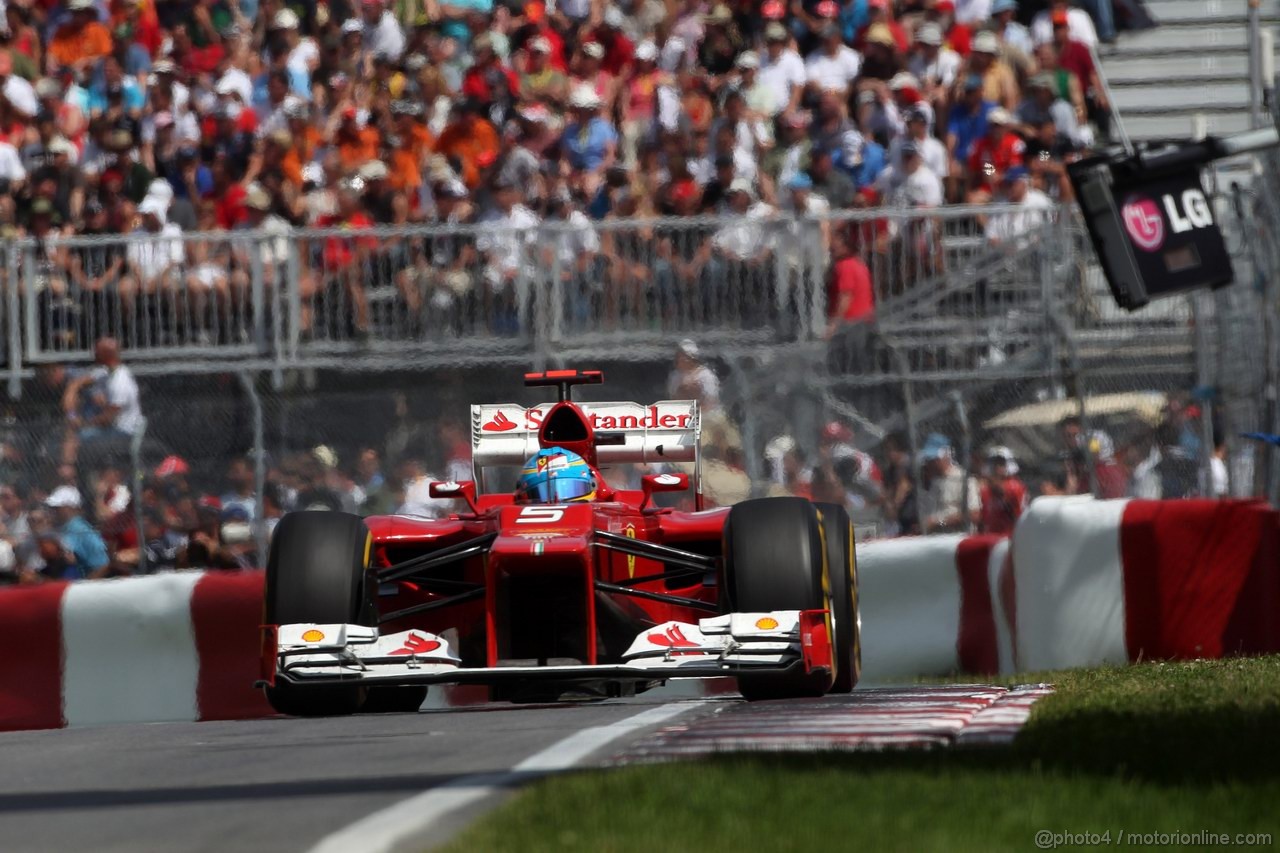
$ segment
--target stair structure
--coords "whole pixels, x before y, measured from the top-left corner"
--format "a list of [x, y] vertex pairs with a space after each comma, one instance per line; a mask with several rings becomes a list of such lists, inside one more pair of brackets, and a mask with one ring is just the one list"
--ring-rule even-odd
[[[1101, 48], [1101, 62], [1126, 130], [1135, 139], [1186, 139], [1193, 135], [1200, 116], [1206, 134], [1221, 135], [1251, 130], [1249, 108], [1248, 0], [1146, 0], [1148, 10], [1160, 26], [1152, 30], [1121, 34], [1115, 46]], [[1264, 27], [1274, 33], [1280, 32], [1280, 0], [1261, 0], [1261, 20]]]

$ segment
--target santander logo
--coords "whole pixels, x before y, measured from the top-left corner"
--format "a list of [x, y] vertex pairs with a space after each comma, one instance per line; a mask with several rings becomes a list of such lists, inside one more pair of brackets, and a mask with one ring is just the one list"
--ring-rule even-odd
[[1130, 197], [1125, 203], [1122, 209], [1122, 216], [1127, 232], [1135, 244], [1145, 251], [1154, 252], [1162, 246], [1164, 239], [1164, 224], [1157, 205], [1150, 199], [1139, 197]]
[[409, 636], [406, 641], [404, 646], [389, 653], [391, 656], [402, 655], [412, 655], [425, 654], [440, 648], [442, 644], [438, 641], [434, 640], [430, 640], [425, 637], [415, 633]]
[[509, 419], [502, 411], [498, 411], [491, 420], [482, 425], [482, 430], [490, 432], [504, 432], [517, 428], [517, 423]]
[[686, 638], [681, 628], [677, 625], [666, 628], [665, 633], [651, 633], [646, 637], [650, 643], [671, 648], [694, 647], [698, 645]]

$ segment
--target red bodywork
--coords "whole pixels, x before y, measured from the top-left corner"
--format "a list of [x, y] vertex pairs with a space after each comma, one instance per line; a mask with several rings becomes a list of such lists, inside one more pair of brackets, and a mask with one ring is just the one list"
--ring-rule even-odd
[[[415, 558], [494, 534], [485, 549], [410, 578], [381, 584], [377, 601], [381, 615], [456, 596], [456, 590], [482, 585], [484, 594], [381, 624], [383, 634], [415, 628], [439, 634], [456, 629], [463, 667], [494, 667], [510, 661], [544, 664], [556, 658], [591, 665], [618, 662], [632, 640], [647, 627], [670, 621], [692, 623], [720, 612], [721, 536], [728, 508], [691, 512], [646, 506], [646, 492], [610, 490], [597, 468], [597, 436], [590, 419], [568, 397], [569, 385], [600, 381], [592, 372], [560, 371], [526, 376], [527, 385], [561, 384], [561, 400], [544, 419], [538, 437], [541, 447], [559, 446], [580, 454], [597, 471], [598, 493], [595, 501], [557, 505], [518, 505], [510, 493], [458, 498], [458, 514], [440, 521], [401, 516], [383, 516], [366, 519], [373, 538], [371, 573], [397, 566]], [[711, 558], [703, 572], [655, 557], [628, 555], [601, 545], [602, 534], [611, 534]], [[624, 585], [655, 576], [631, 588], [688, 601], [653, 600], [597, 588], [597, 582]]]

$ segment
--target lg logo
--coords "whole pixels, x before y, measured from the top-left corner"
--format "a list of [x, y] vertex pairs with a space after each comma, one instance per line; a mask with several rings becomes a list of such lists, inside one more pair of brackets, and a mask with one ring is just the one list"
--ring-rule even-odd
[[1181, 233], [1211, 226], [1213, 222], [1212, 212], [1202, 192], [1193, 188], [1183, 192], [1181, 196], [1181, 205], [1185, 215], [1179, 211], [1177, 203], [1172, 194], [1165, 194], [1162, 199], [1173, 233]]
[[[1154, 252], [1162, 247], [1165, 237], [1164, 219], [1154, 201], [1136, 195], [1126, 200], [1120, 213], [1129, 236], [1135, 245], [1148, 252]], [[1162, 195], [1161, 202], [1173, 235], [1213, 226], [1213, 216], [1205, 196], [1199, 189], [1189, 188], [1178, 197], [1173, 194]]]

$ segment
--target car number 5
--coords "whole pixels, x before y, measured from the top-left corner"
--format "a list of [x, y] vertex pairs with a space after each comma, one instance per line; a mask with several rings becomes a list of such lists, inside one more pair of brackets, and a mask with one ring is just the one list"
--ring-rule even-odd
[[522, 509], [520, 516], [516, 519], [516, 523], [555, 523], [561, 520], [564, 514], [564, 509], [560, 507], [548, 506], [535, 507], [530, 506]]

